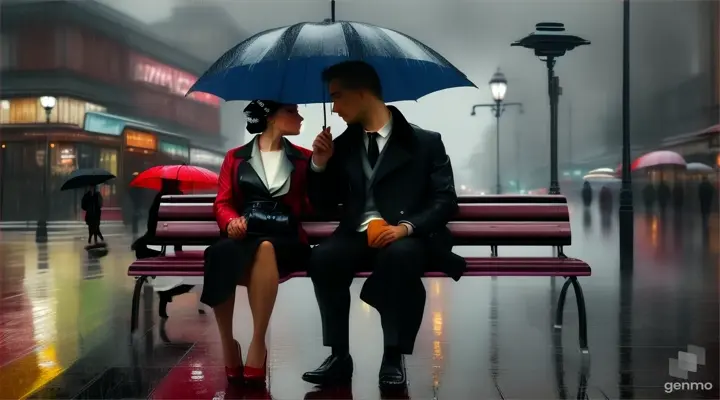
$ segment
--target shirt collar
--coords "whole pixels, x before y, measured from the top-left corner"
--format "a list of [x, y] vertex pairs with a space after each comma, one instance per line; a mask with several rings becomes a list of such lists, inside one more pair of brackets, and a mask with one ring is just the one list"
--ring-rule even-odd
[[390, 118], [386, 124], [376, 132], [381, 136], [381, 137], [386, 138], [389, 136], [392, 130], [393, 122], [392, 116], [391, 114]]

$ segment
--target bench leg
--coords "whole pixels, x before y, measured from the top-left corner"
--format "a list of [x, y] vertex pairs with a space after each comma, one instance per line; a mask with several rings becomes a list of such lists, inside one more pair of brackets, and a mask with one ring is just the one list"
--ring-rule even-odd
[[491, 245], [491, 257], [498, 257], [498, 246]]
[[575, 294], [578, 309], [579, 327], [579, 342], [581, 353], [588, 353], [587, 334], [587, 320], [584, 296], [579, 283], [576, 277], [569, 277], [562, 287], [558, 302], [556, 313], [555, 329], [560, 330], [562, 326], [564, 306], [568, 289], [571, 284]]
[[588, 353], [587, 334], [587, 324], [586, 309], [584, 297], [582, 290], [578, 281], [576, 277], [572, 277], [570, 280], [574, 290], [578, 309], [579, 323], [579, 341], [580, 349], [582, 353]]
[[556, 311], [556, 315], [554, 329], [558, 330], [562, 329], [564, 308], [567, 292], [571, 284], [570, 279], [566, 279], [560, 293], [558, 300]]
[[139, 306], [140, 296], [142, 292], [142, 289], [147, 279], [146, 275], [136, 278], [136, 281], [133, 293], [132, 301], [131, 320], [131, 334], [135, 332], [138, 326], [139, 312]]

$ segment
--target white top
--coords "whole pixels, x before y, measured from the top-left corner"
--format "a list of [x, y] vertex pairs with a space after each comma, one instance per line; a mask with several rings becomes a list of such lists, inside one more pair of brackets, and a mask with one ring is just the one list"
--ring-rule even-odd
[[280, 150], [276, 151], [261, 151], [261, 155], [264, 172], [268, 184], [268, 188], [271, 192], [280, 188], [284, 183], [284, 181], [278, 181], [277, 176], [281, 163], [282, 158], [284, 155], [284, 151]]

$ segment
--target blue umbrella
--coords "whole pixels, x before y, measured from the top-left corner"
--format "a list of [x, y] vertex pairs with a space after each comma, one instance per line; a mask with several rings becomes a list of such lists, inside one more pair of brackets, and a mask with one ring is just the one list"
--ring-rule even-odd
[[321, 78], [322, 71], [329, 66], [348, 60], [361, 60], [373, 66], [379, 74], [382, 84], [384, 101], [389, 102], [418, 99], [430, 93], [449, 88], [475, 86], [467, 77], [437, 52], [413, 38], [393, 30], [364, 23], [326, 20], [320, 23], [308, 22], [272, 29], [256, 34], [228, 51], [219, 59], [197, 80], [188, 93], [198, 91], [212, 94], [227, 101], [262, 99], [297, 104], [326, 103], [327, 99], [326, 89]]

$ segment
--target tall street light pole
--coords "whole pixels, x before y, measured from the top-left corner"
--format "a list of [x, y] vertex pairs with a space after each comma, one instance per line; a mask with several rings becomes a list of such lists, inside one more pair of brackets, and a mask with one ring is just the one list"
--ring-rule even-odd
[[619, 214], [620, 268], [625, 272], [632, 270], [634, 257], [633, 247], [634, 243], [634, 219], [631, 168], [630, 119], [630, 0], [623, 0], [623, 65], [622, 96], [622, 186], [620, 194]]
[[522, 103], [503, 102], [507, 91], [507, 80], [502, 72], [498, 69], [489, 82], [489, 86], [495, 103], [489, 104], [477, 104], [472, 107], [471, 116], [476, 116], [476, 108], [483, 107], [490, 107], [496, 120], [496, 194], [502, 194], [502, 188], [500, 174], [500, 119], [507, 106], [519, 106], [521, 114], [523, 112]]
[[[49, 166], [50, 162], [50, 158], [49, 154], [50, 150], [50, 145], [49, 138], [50, 132], [46, 130], [44, 149], [43, 177], [42, 181], [41, 210], [41, 218], [38, 220], [36, 230], [36, 243], [46, 243], [48, 239], [47, 221], [49, 214], [48, 210], [47, 187], [47, 181], [50, 170]], [[51, 96], [42, 96], [39, 101], [46, 114], [46, 123], [50, 124], [51, 113], [55, 106], [57, 101], [55, 97]]]
[[549, 193], [555, 195], [560, 194], [558, 175], [558, 104], [560, 92], [559, 79], [554, 73], [555, 60], [576, 47], [590, 44], [590, 42], [577, 36], [569, 35], [565, 33], [564, 23], [543, 22], [536, 24], [536, 31], [521, 39], [511, 44], [511, 46], [520, 46], [534, 50], [534, 54], [547, 64], [548, 93], [550, 100], [550, 171], [550, 184]]

